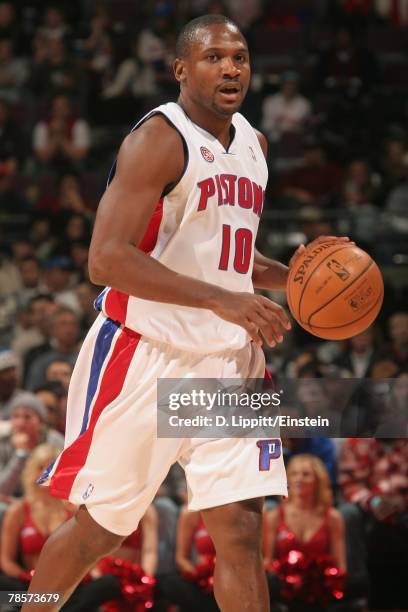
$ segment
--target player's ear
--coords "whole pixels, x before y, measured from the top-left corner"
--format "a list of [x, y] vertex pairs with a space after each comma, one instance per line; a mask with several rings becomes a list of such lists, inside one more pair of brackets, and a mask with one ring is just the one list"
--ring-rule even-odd
[[174, 74], [177, 81], [181, 83], [182, 82], [186, 80], [186, 75], [185, 64], [184, 60], [180, 58], [176, 58], [173, 65]]

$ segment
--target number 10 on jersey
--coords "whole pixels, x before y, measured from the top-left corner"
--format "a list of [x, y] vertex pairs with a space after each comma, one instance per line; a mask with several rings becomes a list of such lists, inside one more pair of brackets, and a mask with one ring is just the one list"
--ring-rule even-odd
[[219, 265], [220, 270], [226, 270], [230, 269], [230, 253], [233, 249], [233, 267], [236, 272], [243, 274], [247, 273], [250, 265], [253, 245], [253, 238], [252, 231], [247, 228], [240, 228], [236, 230], [234, 236], [230, 225], [223, 224], [222, 229], [222, 244]]

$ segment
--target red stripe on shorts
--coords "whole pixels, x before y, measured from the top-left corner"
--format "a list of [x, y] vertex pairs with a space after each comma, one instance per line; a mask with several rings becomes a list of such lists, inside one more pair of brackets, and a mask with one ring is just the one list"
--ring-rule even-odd
[[68, 499], [77, 474], [85, 465], [92, 442], [95, 426], [104, 409], [116, 399], [121, 392], [128, 370], [141, 336], [127, 330], [120, 333], [102, 378], [98, 395], [94, 403], [93, 409], [87, 430], [62, 452], [60, 459], [55, 471], [50, 480], [50, 492], [56, 497]]
[[[123, 324], [126, 324], [126, 320], [129, 295], [114, 289], [110, 288], [105, 296], [104, 312], [108, 317]], [[156, 246], [159, 230], [163, 215], [163, 198], [161, 198], [158, 203], [152, 215], [144, 235], [138, 246], [139, 249], [145, 253], [150, 254]]]

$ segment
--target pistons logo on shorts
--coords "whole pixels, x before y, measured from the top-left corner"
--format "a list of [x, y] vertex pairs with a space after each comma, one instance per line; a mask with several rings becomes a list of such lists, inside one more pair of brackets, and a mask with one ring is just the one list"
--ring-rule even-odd
[[266, 440], [260, 440], [256, 442], [259, 449], [259, 471], [269, 471], [271, 463], [271, 460], [279, 458], [281, 455], [281, 439], [268, 439]]
[[214, 160], [214, 156], [212, 152], [207, 148], [201, 145], [200, 150], [203, 157], [207, 162], [212, 163]]

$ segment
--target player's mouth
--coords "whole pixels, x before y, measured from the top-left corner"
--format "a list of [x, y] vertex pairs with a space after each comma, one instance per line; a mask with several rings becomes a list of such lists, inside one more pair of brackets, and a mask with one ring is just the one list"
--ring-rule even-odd
[[240, 83], [226, 83], [218, 87], [218, 91], [225, 100], [231, 102], [238, 101], [241, 97], [241, 91], [242, 91]]

